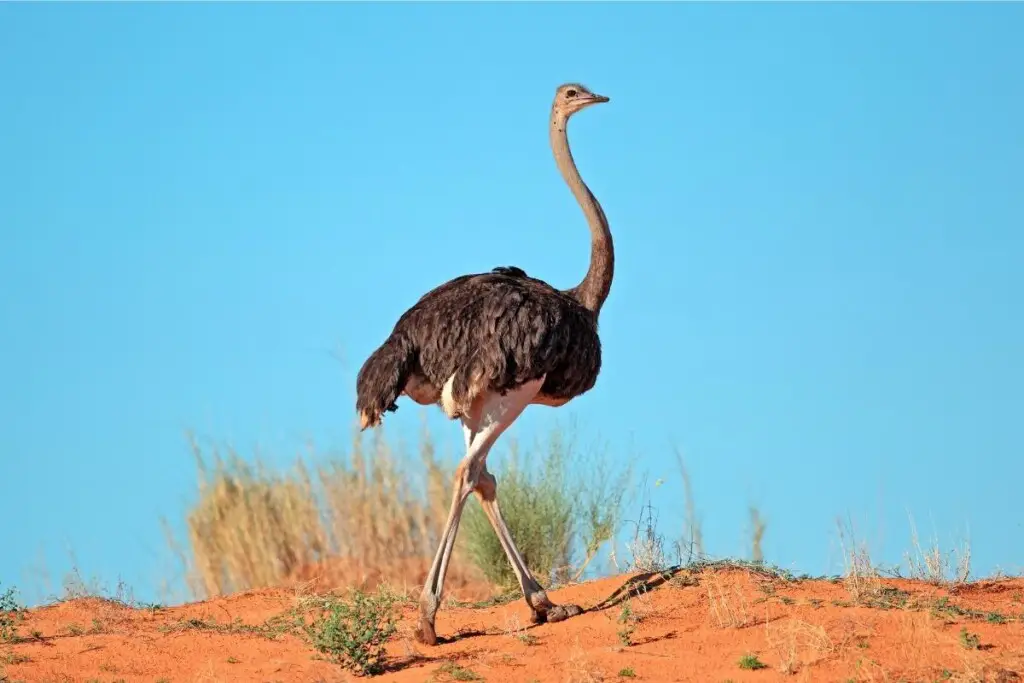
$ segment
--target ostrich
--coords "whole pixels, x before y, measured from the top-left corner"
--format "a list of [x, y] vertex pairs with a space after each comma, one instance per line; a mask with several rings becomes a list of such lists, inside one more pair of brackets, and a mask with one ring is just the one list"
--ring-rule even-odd
[[529, 404], [560, 406], [594, 387], [602, 361], [597, 319], [611, 288], [614, 265], [612, 238], [604, 211], [579, 174], [570, 151], [566, 130], [570, 116], [591, 105], [610, 101], [577, 83], [559, 85], [550, 113], [550, 141], [557, 166], [585, 214], [591, 234], [591, 255], [587, 274], [577, 286], [561, 291], [515, 267], [498, 267], [489, 272], [460, 276], [431, 290], [401, 316], [386, 341], [370, 355], [358, 373], [356, 406], [362, 431], [380, 424], [384, 412], [397, 410], [396, 399], [403, 394], [421, 405], [439, 404], [449, 419], [461, 419], [466, 451], [455, 472], [450, 511], [420, 598], [419, 642], [436, 645], [435, 618], [463, 507], [471, 492], [476, 494], [518, 579], [534, 623], [558, 622], [583, 612], [577, 605], [555, 605], [531, 574], [499, 511], [495, 477], [486, 469], [486, 457], [496, 441]]

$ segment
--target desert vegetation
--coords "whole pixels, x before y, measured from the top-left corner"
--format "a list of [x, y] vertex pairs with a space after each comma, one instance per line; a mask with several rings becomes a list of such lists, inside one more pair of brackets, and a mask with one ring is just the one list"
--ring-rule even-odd
[[[410, 591], [424, 575], [436, 549], [450, 501], [451, 477], [458, 459], [439, 457], [431, 435], [424, 429], [415, 456], [388, 441], [378, 432], [368, 439], [356, 438], [346, 453], [300, 455], [286, 471], [273, 470], [258, 458], [244, 458], [232, 449], [204, 447], [192, 438], [189, 443], [198, 469], [198, 497], [186, 514], [187, 539], [176, 538], [168, 530], [168, 539], [186, 572], [192, 597], [202, 599], [254, 588], [316, 581], [320, 586], [372, 588], [383, 583]], [[570, 430], [556, 429], [544, 440], [527, 447], [510, 438], [506, 452], [493, 459], [503, 512], [514, 538], [535, 575], [545, 584], [578, 580], [621, 528], [624, 504], [630, 500], [632, 464], [579, 449]], [[512, 589], [516, 584], [509, 562], [476, 500], [468, 504], [445, 586], [456, 591], [461, 587]]]
[[[43, 607], [25, 610], [12, 587], [0, 587], [0, 681], [347, 680], [339, 675], [415, 681], [486, 680], [560, 681], [798, 679], [856, 681], [1018, 681], [1024, 659], [1024, 581], [1012, 578], [978, 580], [971, 575], [969, 545], [943, 552], [935, 542], [922, 543], [911, 520], [910, 551], [900, 567], [878, 567], [848, 519], [836, 521], [846, 567], [837, 576], [798, 576], [769, 565], [761, 548], [768, 527], [759, 510], [749, 509], [749, 551], [744, 559], [709, 558], [686, 467], [680, 457], [677, 481], [649, 481], [634, 463], [580, 447], [571, 430], [557, 430], [528, 445], [511, 439], [492, 462], [506, 519], [530, 567], [555, 596], [580, 602], [586, 614], [558, 625], [531, 626], [503, 551], [475, 500], [467, 508], [446, 586], [446, 603], [440, 617], [454, 636], [436, 648], [418, 648], [412, 637], [418, 594], [447, 511], [455, 455], [443, 458], [425, 429], [412, 453], [377, 434], [354, 441], [346, 453], [305, 453], [284, 469], [222, 447], [189, 442], [197, 468], [197, 496], [185, 513], [185, 537], [167, 537], [188, 575], [192, 600], [174, 607], [137, 603], [123, 584], [112, 593], [71, 574], [62, 595]], [[652, 486], [678, 486], [686, 518], [680, 529], [665, 528], [647, 494]]]

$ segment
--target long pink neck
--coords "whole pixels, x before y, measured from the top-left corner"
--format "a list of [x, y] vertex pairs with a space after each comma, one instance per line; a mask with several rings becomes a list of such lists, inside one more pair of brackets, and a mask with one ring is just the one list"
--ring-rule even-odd
[[575, 287], [567, 291], [597, 316], [609, 294], [614, 272], [614, 251], [612, 238], [607, 219], [599, 203], [582, 179], [571, 154], [566, 130], [568, 119], [553, 113], [551, 123], [550, 140], [556, 163], [562, 175], [584, 212], [591, 234], [591, 256], [588, 270], [583, 280]]

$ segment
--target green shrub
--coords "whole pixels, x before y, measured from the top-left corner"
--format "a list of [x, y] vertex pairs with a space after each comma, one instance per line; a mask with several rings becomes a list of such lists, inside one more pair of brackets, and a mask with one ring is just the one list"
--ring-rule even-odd
[[355, 590], [351, 601], [344, 601], [334, 598], [325, 599], [320, 607], [320, 615], [309, 624], [303, 623], [303, 628], [314, 648], [335, 662], [359, 675], [374, 675], [384, 672], [385, 643], [395, 631], [394, 596], [381, 593], [371, 596]]
[[[612, 538], [619, 527], [621, 506], [629, 475], [628, 466], [616, 476], [610, 476], [603, 460], [589, 455], [584, 461], [559, 431], [555, 431], [542, 451], [539, 463], [535, 462], [533, 453], [521, 453], [516, 441], [510, 441], [509, 454], [499, 469], [492, 469], [497, 480], [499, 508], [514, 541], [534, 576], [542, 583], [559, 582], [578, 577], [603, 544]], [[507, 587], [518, 585], [516, 577], [498, 538], [478, 503], [468, 502], [463, 516], [461, 537], [467, 556], [492, 583]]]
[[747, 653], [738, 661], [739, 668], [747, 670], [757, 670], [767, 668], [767, 665], [760, 661], [756, 655]]
[[15, 598], [16, 592], [15, 588], [10, 588], [0, 594], [0, 642], [10, 642], [15, 641], [18, 637], [18, 626], [23, 618], [22, 609], [17, 602]]

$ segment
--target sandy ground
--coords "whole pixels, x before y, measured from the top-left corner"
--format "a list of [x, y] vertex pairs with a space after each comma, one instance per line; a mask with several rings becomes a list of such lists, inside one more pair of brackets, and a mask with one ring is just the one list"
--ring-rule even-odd
[[416, 604], [402, 604], [398, 631], [389, 643], [386, 673], [364, 680], [325, 660], [289, 627], [307, 596], [298, 590], [267, 589], [171, 608], [131, 608], [113, 601], [87, 598], [30, 610], [18, 627], [18, 640], [0, 644], [0, 680], [35, 682], [63, 681], [230, 682], [436, 681], [461, 680], [561, 682], [622, 681], [923, 681], [968, 680], [1024, 683], [1024, 579], [980, 582], [952, 589], [907, 580], [876, 581], [857, 586], [841, 581], [799, 580], [730, 568], [612, 577], [549, 592], [555, 602], [573, 602], [587, 609], [583, 615], [558, 624], [530, 625], [523, 600], [480, 606], [445, 603], [437, 617], [437, 633], [447, 641], [435, 647], [422, 646], [412, 638]]

